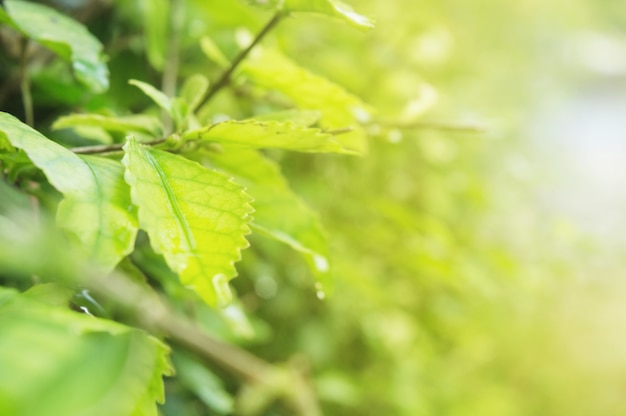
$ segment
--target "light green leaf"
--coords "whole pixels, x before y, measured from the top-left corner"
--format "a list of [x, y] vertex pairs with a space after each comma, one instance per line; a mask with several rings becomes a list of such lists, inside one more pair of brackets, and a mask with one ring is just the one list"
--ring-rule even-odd
[[256, 6], [264, 8], [272, 8], [276, 10], [282, 10], [290, 12], [298, 12], [317, 13], [340, 19], [351, 25], [361, 29], [371, 29], [375, 24], [368, 18], [355, 12], [350, 6], [338, 0], [248, 0], [248, 2]]
[[196, 130], [184, 133], [182, 137], [184, 141], [198, 140], [258, 148], [278, 148], [306, 152], [331, 152], [351, 154], [355, 152], [345, 148], [336, 140], [334, 136], [316, 128], [310, 128], [287, 122], [267, 121], [259, 121], [252, 119], [241, 121], [231, 120], [215, 124]]
[[238, 182], [246, 186], [250, 193], [255, 199], [253, 203], [255, 213], [252, 225], [253, 229], [282, 242], [304, 254], [316, 275], [324, 290], [330, 290], [330, 282], [328, 276], [328, 251], [325, 233], [315, 213], [311, 211], [289, 187], [276, 163], [264, 157], [256, 151], [247, 149], [226, 148], [224, 152], [211, 155], [210, 162], [219, 169], [235, 177]]
[[349, 5], [337, 0], [285, 0], [284, 5], [284, 10], [295, 12], [310, 12], [319, 13], [338, 18], [356, 27], [363, 29], [369, 29], [374, 27], [374, 23], [368, 18], [355, 12]]
[[52, 185], [66, 197], [59, 205], [56, 221], [65, 229], [71, 232], [82, 243], [90, 258], [105, 269], [110, 270], [126, 255], [132, 251], [138, 226], [130, 200], [128, 187], [123, 180], [123, 168], [119, 162], [99, 157], [89, 156], [79, 157], [67, 149], [50, 140], [9, 114], [0, 112], [0, 136], [5, 136], [12, 145], [23, 150], [34, 164], [42, 170]]
[[151, 85], [141, 81], [132, 79], [127, 82], [132, 85], [138, 88], [146, 95], [151, 99], [160, 107], [172, 115], [172, 104], [170, 98], [160, 91]]
[[123, 416], [157, 416], [156, 401], [163, 402], [163, 385], [162, 376], [173, 373], [166, 357], [170, 349], [158, 340], [141, 331], [113, 322], [74, 312], [42, 302], [9, 289], [0, 288], [0, 350], [0, 414], [15, 416], [67, 415], [96, 416], [114, 415]]
[[59, 129], [77, 127], [98, 127], [107, 131], [127, 133], [134, 132], [146, 134], [151, 136], [158, 137], [162, 135], [161, 122], [155, 117], [147, 115], [136, 115], [112, 117], [95, 114], [71, 114], [57, 119], [52, 126], [53, 129]]
[[151, 65], [158, 70], [162, 70], [165, 64], [166, 56], [166, 46], [168, 43], [168, 33], [170, 10], [170, 2], [167, 0], [140, 0], [139, 4], [141, 8], [142, 19], [145, 32], [146, 54]]
[[255, 116], [253, 120], [260, 121], [267, 121], [290, 122], [294, 124], [306, 127], [309, 127], [320, 121], [322, 114], [320, 111], [312, 110], [283, 110], [285, 111], [273, 112]]
[[101, 43], [81, 24], [70, 18], [46, 6], [32, 2], [13, 0], [5, 0], [6, 14], [2, 18], [26, 36], [40, 43], [56, 53], [62, 58], [71, 61], [76, 76], [79, 81], [93, 91], [98, 93], [103, 92], [109, 88], [108, 71], [103, 55]]
[[222, 174], [204, 167], [181, 156], [144, 147], [135, 140], [130, 138], [124, 149], [126, 153], [123, 162], [126, 167], [126, 180], [130, 184], [132, 200], [138, 206], [140, 227], [148, 233], [152, 247], [158, 253], [163, 255], [170, 268], [178, 274], [183, 284], [194, 290], [209, 304], [223, 306], [230, 302], [231, 297], [228, 280], [237, 274], [233, 263], [240, 259], [240, 250], [249, 246], [244, 236], [249, 233], [248, 222], [251, 218], [252, 208], [249, 204], [251, 200], [241, 187]]
[[210, 37], [206, 36], [202, 38], [200, 43], [201, 49], [207, 58], [218, 64], [221, 68], [227, 68], [230, 64], [229, 60], [224, 54], [216, 43], [210, 38]]
[[347, 92], [341, 87], [322, 77], [315, 75], [276, 51], [258, 47], [252, 55], [242, 65], [241, 71], [256, 84], [261, 87], [278, 91], [285, 95], [299, 108], [309, 110], [319, 110], [323, 115], [319, 125], [328, 129], [351, 127], [353, 131], [336, 137], [336, 140], [349, 150], [363, 154], [367, 149], [367, 138], [361, 123], [368, 122], [372, 109], [357, 97]]
[[209, 87], [209, 80], [203, 75], [199, 74], [195, 74], [187, 78], [186, 78], [181, 89], [180, 96], [188, 105], [188, 111], [191, 112], [195, 111], [201, 102]]

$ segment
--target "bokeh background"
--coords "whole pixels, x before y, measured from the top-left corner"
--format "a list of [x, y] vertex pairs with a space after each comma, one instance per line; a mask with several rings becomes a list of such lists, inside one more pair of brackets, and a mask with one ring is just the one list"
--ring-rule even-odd
[[331, 236], [336, 293], [320, 305], [305, 302], [296, 273], [280, 264], [267, 272], [278, 281], [276, 296], [259, 307], [270, 323], [288, 316], [301, 316], [290, 325], [275, 327], [269, 344], [259, 346], [269, 354], [299, 351], [311, 357], [319, 391], [329, 414], [478, 415], [555, 415], [626, 414], [626, 361], [624, 261], [626, 158], [626, 9], [617, 1], [478, 1], [363, 1], [353, 5], [376, 20], [376, 30], [362, 34], [326, 21], [303, 23], [295, 20], [281, 28], [278, 43], [296, 60], [355, 91], [384, 114], [453, 125], [483, 125], [484, 133], [416, 128], [385, 129], [372, 140], [369, 155], [362, 159], [287, 157], [285, 162], [294, 185], [320, 211]]

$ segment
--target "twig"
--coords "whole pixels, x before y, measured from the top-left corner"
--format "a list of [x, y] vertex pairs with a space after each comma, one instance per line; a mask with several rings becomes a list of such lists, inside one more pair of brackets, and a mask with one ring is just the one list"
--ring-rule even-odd
[[34, 117], [32, 97], [30, 87], [30, 80], [28, 74], [28, 51], [29, 41], [27, 38], [23, 38], [21, 45], [20, 64], [20, 87], [21, 91], [26, 123], [30, 126], [34, 126]]
[[217, 81], [216, 81], [197, 107], [198, 109], [205, 105], [214, 95], [224, 87], [229, 84], [232, 75], [235, 70], [257, 44], [285, 17], [285, 13], [278, 11], [272, 18], [261, 30], [256, 36], [249, 46], [240, 52], [231, 63], [229, 67], [225, 70]]
[[[105, 145], [98, 145], [88, 146], [76, 147], [69, 149], [73, 152], [77, 154], [98, 154], [116, 152], [122, 150], [125, 143], [115, 143], [117, 144]], [[166, 138], [160, 138], [150, 141], [142, 142], [142, 144], [151, 146], [163, 143], [168, 139]]]
[[375, 120], [369, 124], [378, 124], [387, 127], [402, 129], [420, 129], [443, 130], [448, 131], [471, 132], [475, 132], [477, 133], [486, 131], [484, 127], [479, 125], [471, 125], [455, 124], [442, 122], [424, 121], [402, 122], [379, 120]]

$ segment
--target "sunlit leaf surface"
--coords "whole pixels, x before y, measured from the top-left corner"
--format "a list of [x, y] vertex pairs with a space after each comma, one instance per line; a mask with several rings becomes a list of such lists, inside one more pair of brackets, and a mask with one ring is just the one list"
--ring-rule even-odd
[[248, 221], [253, 210], [249, 203], [251, 199], [240, 186], [222, 174], [204, 167], [181, 156], [144, 147], [131, 138], [125, 146], [126, 155], [123, 161], [126, 167], [126, 180], [130, 184], [132, 199], [139, 209], [139, 220], [141, 228], [147, 231], [154, 250], [163, 255], [170, 268], [178, 273], [183, 284], [194, 290], [210, 305], [226, 305], [230, 300], [229, 279], [237, 274], [233, 263], [240, 259], [240, 250], [248, 246], [244, 236], [249, 233]]
[[326, 133], [319, 129], [303, 127], [294, 123], [271, 121], [258, 121], [254, 120], [236, 121], [232, 120], [219, 123], [200, 129], [187, 132], [183, 136], [183, 140], [196, 140], [209, 141], [258, 148], [279, 148], [307, 152], [322, 152], [355, 153], [348, 149], [344, 148], [333, 135]]
[[314, 12], [338, 18], [356, 27], [363, 29], [368, 29], [374, 27], [373, 22], [368, 18], [354, 11], [349, 5], [337, 0], [285, 0], [284, 5], [285, 10], [297, 12]]
[[278, 91], [286, 96], [300, 109], [321, 111], [323, 116], [320, 122], [321, 126], [327, 128], [352, 128], [352, 132], [337, 136], [337, 141], [346, 148], [355, 152], [362, 153], [367, 150], [367, 143], [365, 134], [360, 124], [369, 121], [372, 109], [356, 96], [349, 93], [343, 88], [320, 76], [316, 75], [301, 67], [291, 60], [274, 50], [259, 48], [242, 66], [242, 72], [256, 84], [264, 88]]
[[337, 18], [355, 27], [362, 29], [369, 29], [374, 27], [374, 23], [368, 18], [356, 12], [347, 4], [339, 0], [247, 0], [251, 4], [265, 8], [272, 8], [276, 10], [282, 10], [290, 12], [295, 12], [314, 13]]

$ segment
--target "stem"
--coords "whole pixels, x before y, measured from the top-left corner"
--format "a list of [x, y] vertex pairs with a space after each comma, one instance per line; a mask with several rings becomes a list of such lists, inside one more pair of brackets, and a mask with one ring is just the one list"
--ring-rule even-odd
[[[271, 386], [271, 383], [285, 373], [284, 369], [268, 363], [242, 349], [211, 337], [188, 318], [175, 312], [157, 295], [118, 273], [113, 273], [105, 277], [91, 279], [88, 285], [94, 292], [109, 299], [139, 320], [141, 327], [150, 332], [162, 333], [169, 338], [171, 342], [196, 353], [235, 375], [243, 382]], [[289, 394], [285, 397], [300, 416], [316, 415], [320, 415], [314, 395], [302, 373], [293, 371], [292, 375]]]
[[[76, 147], [69, 149], [76, 154], [96, 154], [116, 152], [122, 150], [125, 143], [115, 143], [117, 144], [105, 145], [100, 145], [88, 146]], [[163, 143], [168, 139], [166, 138], [160, 138], [154, 140], [142, 143], [142, 144], [151, 146]]]
[[[180, 36], [183, 24], [184, 12], [184, 0], [173, 0], [172, 4], [169, 41], [167, 47], [167, 55], [162, 78], [162, 90], [168, 97], [172, 97], [176, 95], [176, 88], [178, 75], [180, 54]], [[164, 109], [162, 112], [165, 135], [168, 135], [172, 130], [173, 121], [170, 115]]]
[[21, 91], [26, 123], [27, 124], [32, 127], [34, 126], [34, 117], [32, 97], [30, 87], [30, 80], [28, 74], [28, 51], [29, 41], [27, 38], [23, 38], [21, 47], [20, 62], [20, 87]]
[[220, 77], [214, 84], [200, 103], [197, 108], [201, 108], [203, 106], [218, 92], [224, 87], [230, 83], [231, 77], [235, 70], [257, 44], [285, 17], [285, 13], [278, 11], [272, 18], [261, 30], [256, 36], [249, 46], [240, 52], [233, 60], [228, 68], [224, 71]]

